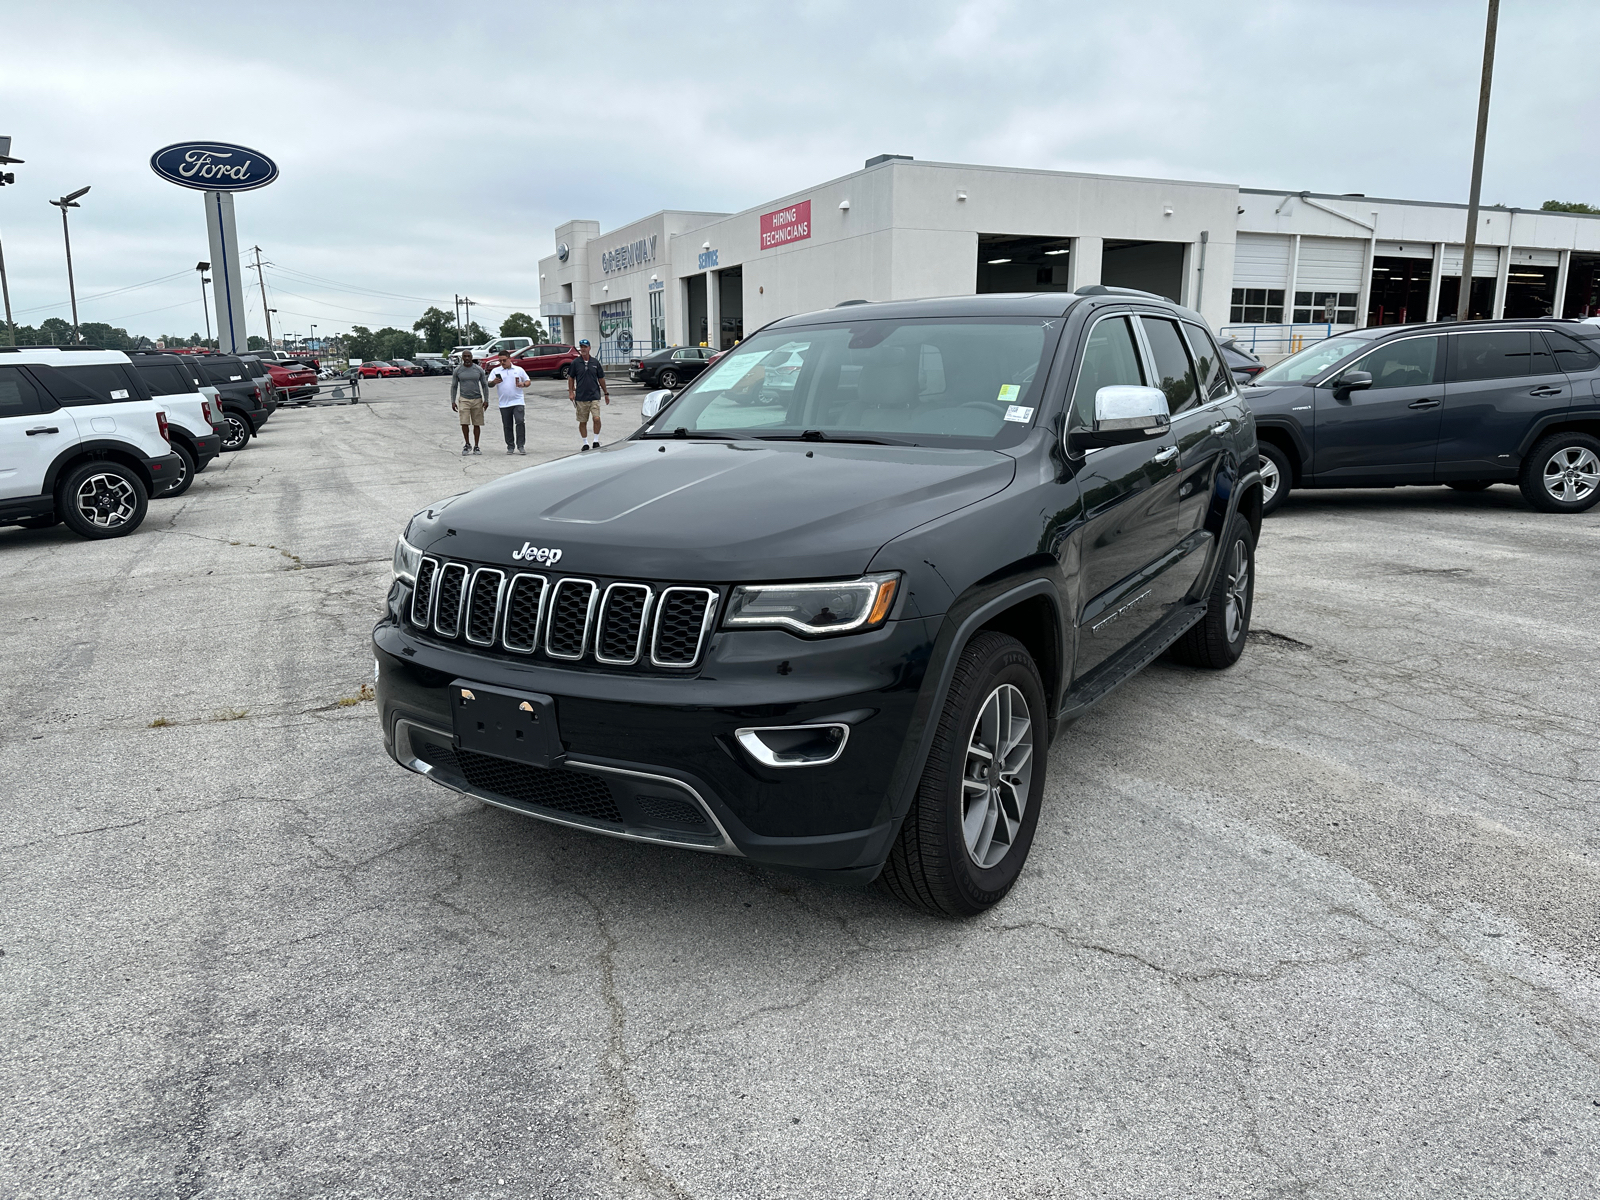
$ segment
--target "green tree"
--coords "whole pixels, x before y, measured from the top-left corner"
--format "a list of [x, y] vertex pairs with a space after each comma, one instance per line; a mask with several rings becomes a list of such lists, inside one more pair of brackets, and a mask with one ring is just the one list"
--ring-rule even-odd
[[1542, 211], [1564, 212], [1600, 215], [1600, 209], [1581, 202], [1570, 202], [1547, 200], [1541, 206]]
[[542, 323], [525, 313], [513, 312], [502, 324], [499, 332], [500, 336], [526, 336], [538, 343], [547, 341], [547, 335]]
[[480, 325], [475, 321], [470, 323], [465, 331], [464, 344], [475, 346], [482, 345], [492, 340], [492, 336]]
[[447, 353], [454, 348], [456, 332], [455, 317], [436, 307], [430, 306], [413, 326], [413, 330], [422, 334], [423, 348], [433, 353]]
[[73, 332], [71, 323], [61, 318], [53, 317], [41, 322], [38, 330], [40, 343], [51, 345], [68, 345], [73, 343]]
[[378, 340], [369, 328], [355, 325], [345, 339], [348, 357], [366, 360], [380, 358]]
[[259, 336], [251, 335], [247, 339], [247, 349], [250, 351], [260, 351], [268, 348], [265, 339]]
[[80, 332], [84, 343], [102, 348], [124, 350], [130, 348], [131, 340], [126, 330], [103, 323], [88, 322], [80, 325]]
[[386, 327], [373, 334], [380, 351], [374, 356], [382, 359], [411, 358], [416, 354], [419, 343], [416, 334], [391, 327]]

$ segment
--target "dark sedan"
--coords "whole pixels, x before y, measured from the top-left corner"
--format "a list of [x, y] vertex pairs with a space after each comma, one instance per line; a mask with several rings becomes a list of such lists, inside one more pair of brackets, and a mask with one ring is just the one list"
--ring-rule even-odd
[[1265, 369], [1259, 358], [1235, 339], [1228, 339], [1218, 343], [1224, 359], [1237, 384], [1246, 384], [1250, 382]]
[[664, 349], [630, 361], [629, 379], [652, 388], [666, 388], [675, 391], [703, 371], [717, 351], [704, 347], [679, 347]]

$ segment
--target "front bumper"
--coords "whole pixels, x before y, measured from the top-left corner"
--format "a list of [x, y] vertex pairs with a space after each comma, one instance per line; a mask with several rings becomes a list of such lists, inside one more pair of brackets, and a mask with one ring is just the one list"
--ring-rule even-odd
[[[739, 856], [793, 870], [864, 882], [877, 876], [898, 826], [893, 796], [915, 742], [910, 727], [939, 619], [900, 620], [873, 633], [811, 642], [771, 630], [715, 634], [703, 665], [689, 678], [557, 666], [422, 640], [391, 615], [374, 628], [378, 703], [386, 749], [397, 762], [446, 786], [508, 809], [613, 836]], [[469, 684], [553, 696], [564, 758], [546, 770], [464, 750], [452, 734], [451, 698], [459, 686]], [[756, 762], [734, 736], [740, 728], [816, 724], [838, 720], [850, 727], [844, 751], [827, 765], [775, 768]]]

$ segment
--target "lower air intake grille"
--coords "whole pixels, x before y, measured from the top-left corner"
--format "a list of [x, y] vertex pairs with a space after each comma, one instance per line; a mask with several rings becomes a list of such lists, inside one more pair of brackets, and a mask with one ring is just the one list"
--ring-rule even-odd
[[645, 795], [638, 797], [636, 802], [642, 815], [652, 823], [695, 829], [704, 829], [707, 823], [701, 812], [688, 802], [665, 797]]
[[698, 658], [701, 640], [715, 593], [707, 589], [678, 587], [665, 589], [658, 604], [651, 659], [660, 666], [691, 666]]
[[475, 787], [499, 795], [577, 816], [622, 825], [622, 817], [607, 782], [595, 776], [559, 769], [546, 769], [524, 765], [466, 750], [454, 751], [462, 777]]

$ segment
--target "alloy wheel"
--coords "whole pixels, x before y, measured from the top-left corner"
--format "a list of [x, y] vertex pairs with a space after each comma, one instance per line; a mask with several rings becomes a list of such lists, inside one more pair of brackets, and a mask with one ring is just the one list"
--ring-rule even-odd
[[662, 372], [660, 379], [661, 385], [664, 389], [672, 390], [676, 390], [679, 382], [676, 372], [670, 370]]
[[85, 478], [77, 488], [74, 501], [79, 512], [87, 523], [101, 529], [115, 529], [132, 519], [138, 507], [138, 497], [132, 484], [120, 475], [109, 473], [98, 473]]
[[1543, 480], [1546, 491], [1553, 499], [1565, 503], [1573, 503], [1589, 499], [1600, 485], [1600, 460], [1592, 450], [1585, 446], [1567, 446], [1559, 449], [1546, 463], [1543, 470]]
[[1263, 492], [1263, 504], [1270, 504], [1274, 498], [1281, 484], [1281, 475], [1276, 463], [1268, 456], [1263, 454], [1258, 456], [1259, 471], [1261, 476]]
[[995, 867], [1008, 853], [1021, 826], [1028, 799], [1033, 765], [1032, 722], [1027, 700], [1015, 685], [1001, 684], [984, 701], [970, 736], [962, 782], [962, 830], [968, 856], [981, 870]]
[[1228, 558], [1224, 614], [1224, 631], [1230, 645], [1240, 638], [1248, 614], [1250, 574], [1250, 558], [1249, 549], [1244, 539], [1237, 539]]

